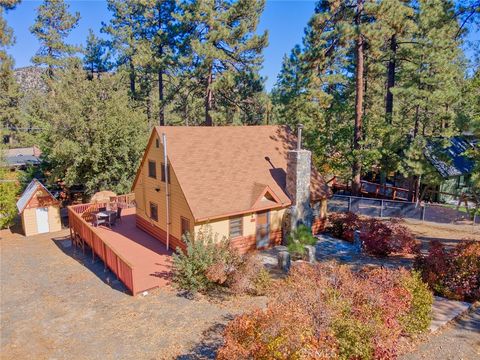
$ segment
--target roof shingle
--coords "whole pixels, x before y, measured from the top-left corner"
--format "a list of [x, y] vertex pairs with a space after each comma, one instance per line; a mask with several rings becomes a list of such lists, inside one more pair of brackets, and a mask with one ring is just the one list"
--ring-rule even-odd
[[[295, 148], [296, 138], [286, 126], [245, 126], [201, 127], [165, 126], [167, 127], [155, 127], [159, 137], [165, 132], [167, 139], [167, 152], [170, 163], [177, 178], [196, 221], [201, 221], [251, 211], [255, 202], [264, 189], [269, 189], [279, 201], [267, 201], [270, 206], [277, 202], [279, 206], [288, 206], [291, 202], [286, 192], [287, 150]], [[314, 201], [329, 196], [329, 190], [320, 174], [312, 167], [311, 196]]]

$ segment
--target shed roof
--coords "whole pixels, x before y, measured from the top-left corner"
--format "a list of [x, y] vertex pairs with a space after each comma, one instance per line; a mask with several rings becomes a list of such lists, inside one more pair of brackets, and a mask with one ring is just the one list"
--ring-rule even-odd
[[463, 136], [456, 136], [449, 138], [439, 138], [429, 139], [424, 152], [426, 157], [443, 178], [447, 178], [469, 174], [473, 171], [475, 164], [474, 160], [465, 152], [474, 149], [477, 143], [476, 139]]
[[34, 178], [29, 184], [19, 199], [16, 204], [18, 209], [19, 213], [23, 212], [23, 211], [30, 201], [37, 190], [39, 188], [43, 189], [48, 194], [55, 200], [57, 199], [51, 193], [41, 182]]
[[[201, 221], [268, 208], [289, 206], [291, 202], [286, 190], [287, 151], [296, 147], [296, 136], [285, 126], [244, 126], [198, 127], [168, 126], [155, 129], [160, 138], [164, 132], [167, 138], [167, 154], [173, 171], [177, 178], [194, 217], [196, 221]], [[321, 175], [312, 166], [311, 181], [311, 200], [319, 200], [327, 197], [330, 193]], [[262, 198], [267, 194], [269, 198]]]

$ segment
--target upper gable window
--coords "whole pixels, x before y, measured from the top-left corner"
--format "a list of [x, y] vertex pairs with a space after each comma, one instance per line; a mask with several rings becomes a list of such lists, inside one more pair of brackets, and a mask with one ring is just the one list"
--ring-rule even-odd
[[148, 163], [148, 176], [156, 179], [156, 163], [155, 161], [149, 160]]
[[156, 138], [155, 143], [156, 148], [159, 148], [160, 146], [160, 142], [158, 138]]

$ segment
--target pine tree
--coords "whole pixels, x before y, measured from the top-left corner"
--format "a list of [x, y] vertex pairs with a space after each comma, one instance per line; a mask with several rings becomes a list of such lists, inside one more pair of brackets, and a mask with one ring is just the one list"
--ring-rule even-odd
[[74, 59], [73, 55], [80, 49], [76, 46], [71, 45], [64, 42], [70, 33], [78, 24], [80, 17], [78, 12], [72, 15], [68, 10], [69, 6], [62, 0], [44, 0], [43, 4], [38, 7], [37, 14], [34, 25], [29, 29], [37, 38], [41, 45], [36, 55], [32, 58], [32, 62], [38, 65], [46, 65], [48, 68], [47, 74], [52, 78], [54, 74], [54, 69], [65, 67], [68, 63]]
[[249, 74], [257, 72], [262, 60], [262, 50], [267, 44], [267, 33], [260, 35], [255, 34], [259, 19], [265, 4], [264, 0], [241, 0], [234, 2], [223, 0], [198, 0], [184, 4], [184, 13], [180, 19], [190, 29], [188, 45], [191, 77], [195, 79], [204, 92], [204, 106], [205, 124], [210, 126], [214, 124], [213, 113], [216, 104], [223, 102], [232, 107], [241, 106], [242, 102], [235, 90], [237, 76], [253, 76]]
[[92, 29], [89, 29], [89, 33], [87, 38], [86, 45], [84, 51], [84, 56], [83, 61], [85, 70], [90, 71], [90, 78], [93, 78], [96, 73], [98, 77], [101, 73], [109, 71], [111, 67], [110, 54], [106, 46], [106, 42], [95, 35]]
[[19, 113], [19, 101], [21, 96], [19, 87], [14, 77], [13, 69], [14, 63], [12, 58], [8, 55], [7, 50], [9, 46], [13, 45], [14, 41], [13, 32], [6, 22], [3, 16], [4, 11], [11, 10], [14, 8], [17, 2], [11, 1], [12, 2], [2, 4], [0, 7], [0, 116], [2, 127], [2, 135], [4, 135], [11, 141], [12, 131], [18, 121]]
[[138, 53], [139, 41], [144, 34], [145, 28], [144, 6], [140, 2], [134, 1], [112, 0], [108, 0], [107, 3], [108, 8], [112, 14], [112, 18], [108, 24], [102, 22], [102, 32], [111, 36], [110, 47], [115, 53], [117, 60], [117, 66], [125, 67], [129, 74], [130, 86], [130, 92], [133, 99], [136, 99], [139, 95], [137, 92], [137, 76], [138, 66], [135, 57]]
[[139, 54], [140, 62], [149, 72], [155, 73], [157, 78], [158, 98], [158, 121], [159, 125], [165, 125], [165, 108], [168, 100], [172, 100], [175, 95], [174, 91], [167, 92], [167, 87], [165, 83], [165, 76], [169, 79], [171, 84], [172, 77], [178, 73], [178, 64], [180, 33], [179, 31], [181, 26], [175, 17], [179, 10], [178, 3], [174, 0], [149, 0], [144, 2], [145, 31], [139, 43], [140, 55]]

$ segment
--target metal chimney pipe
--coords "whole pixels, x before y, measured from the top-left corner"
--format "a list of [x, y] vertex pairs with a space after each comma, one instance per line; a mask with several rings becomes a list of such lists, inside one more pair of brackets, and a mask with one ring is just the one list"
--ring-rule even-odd
[[302, 134], [303, 124], [298, 124], [297, 127], [297, 149], [298, 151], [301, 150], [302, 138]]

